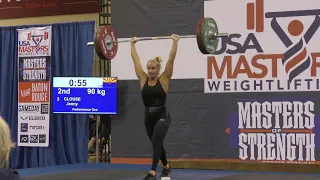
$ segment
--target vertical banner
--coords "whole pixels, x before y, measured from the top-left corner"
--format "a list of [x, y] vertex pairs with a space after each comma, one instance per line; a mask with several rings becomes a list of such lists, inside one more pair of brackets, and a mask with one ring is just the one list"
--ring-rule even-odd
[[45, 27], [35, 27], [18, 30], [18, 62], [19, 66], [18, 93], [18, 146], [47, 147], [49, 146], [49, 129], [50, 107], [50, 86], [51, 46], [52, 26], [47, 26]]
[[[320, 5], [318, 0], [310, 0], [302, 6], [295, 3], [301, 2], [297, 0], [283, 0], [281, 4], [276, 0], [248, 0], [242, 1], [222, 0], [220, 1], [205, 1], [205, 17], [214, 17], [219, 25], [219, 29], [225, 32], [231, 32], [228, 37], [222, 39], [221, 45], [215, 54], [207, 57], [207, 74], [205, 79], [204, 88], [206, 93], [220, 93], [219, 97], [229, 98], [222, 93], [232, 93], [232, 99], [225, 100], [229, 117], [229, 126], [226, 130], [229, 138], [229, 149], [237, 149], [239, 161], [252, 161], [266, 163], [319, 164], [320, 142], [319, 128], [320, 122], [319, 99], [316, 94], [320, 89], [320, 50], [319, 46], [320, 32]], [[219, 9], [229, 8], [228, 17]], [[232, 9], [230, 3], [236, 8]], [[237, 27], [236, 33], [233, 27]], [[238, 94], [245, 93], [245, 95]]]

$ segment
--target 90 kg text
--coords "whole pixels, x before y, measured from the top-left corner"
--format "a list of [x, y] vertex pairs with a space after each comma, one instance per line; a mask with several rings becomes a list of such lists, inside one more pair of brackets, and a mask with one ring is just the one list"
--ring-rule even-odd
[[97, 89], [87, 89], [87, 93], [90, 94], [98, 94], [102, 96], [105, 96], [105, 90]]

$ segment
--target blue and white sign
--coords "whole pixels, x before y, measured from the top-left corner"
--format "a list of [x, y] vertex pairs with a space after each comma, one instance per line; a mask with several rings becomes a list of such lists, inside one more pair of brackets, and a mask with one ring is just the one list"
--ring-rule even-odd
[[83, 114], [117, 114], [117, 78], [113, 77], [53, 77], [53, 113]]

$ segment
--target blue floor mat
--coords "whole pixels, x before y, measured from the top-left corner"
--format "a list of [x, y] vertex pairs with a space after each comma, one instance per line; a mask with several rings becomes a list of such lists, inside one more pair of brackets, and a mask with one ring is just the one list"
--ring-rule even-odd
[[[148, 165], [113, 164], [97, 163], [87, 163], [85, 164], [81, 164], [65, 165], [40, 168], [20, 169], [18, 171], [22, 178], [28, 180], [55, 180], [86, 179], [86, 176], [90, 177], [90, 180], [94, 179], [97, 180], [106, 180], [110, 179], [115, 180], [117, 179], [122, 180], [141, 180], [144, 176], [149, 170], [150, 166]], [[229, 179], [231, 180], [250, 179], [250, 177], [259, 178], [258, 180], [270, 179], [269, 176], [274, 175], [271, 179], [275, 180], [278, 178], [282, 180], [289, 175], [299, 179], [300, 176], [306, 178], [307, 176], [315, 179], [320, 177], [320, 174], [289, 173], [252, 172], [236, 171], [208, 170], [196, 170], [176, 169], [172, 169], [171, 180], [221, 180], [225, 180]], [[158, 168], [157, 177], [160, 174], [161, 168]], [[96, 170], [93, 174], [92, 170]]]

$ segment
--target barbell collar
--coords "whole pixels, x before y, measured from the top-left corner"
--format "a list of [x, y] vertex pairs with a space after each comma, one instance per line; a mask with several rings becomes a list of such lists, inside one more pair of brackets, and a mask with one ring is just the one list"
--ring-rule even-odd
[[218, 34], [213, 36], [218, 37], [228, 37], [229, 35], [229, 33], [220, 33]]

